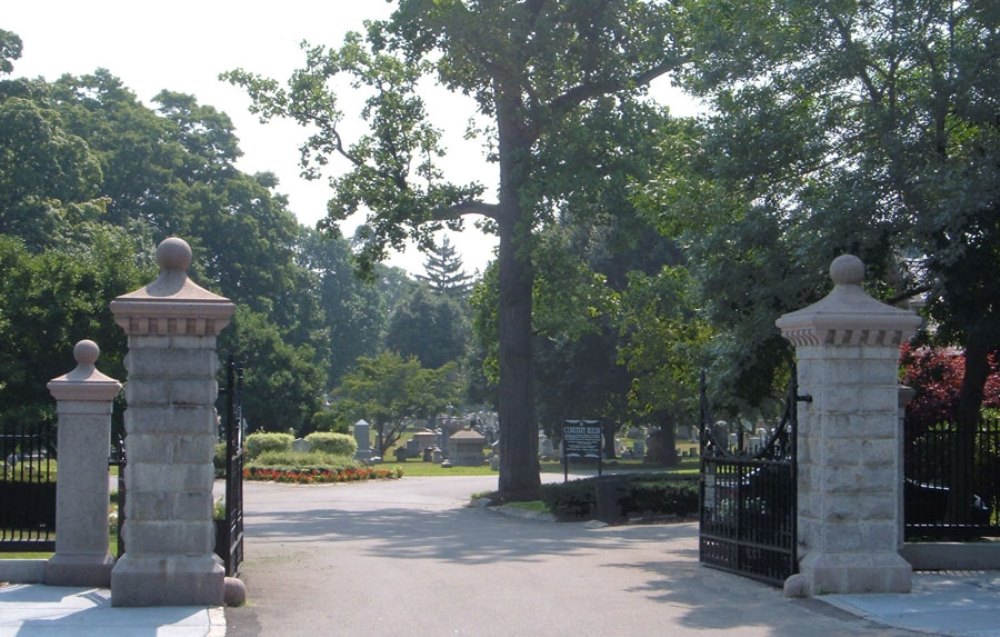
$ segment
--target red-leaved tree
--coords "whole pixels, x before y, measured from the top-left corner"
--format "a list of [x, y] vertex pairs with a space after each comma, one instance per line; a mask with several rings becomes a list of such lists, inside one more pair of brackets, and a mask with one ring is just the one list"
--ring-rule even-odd
[[[961, 349], [949, 347], [913, 347], [907, 343], [901, 349], [902, 383], [914, 389], [917, 393], [906, 409], [907, 432], [912, 435], [924, 431], [930, 426], [943, 422], [952, 422], [956, 421], [961, 388], [965, 371], [965, 355]], [[989, 372], [983, 392], [982, 408], [1000, 408], [1000, 359], [995, 351], [989, 357]]]

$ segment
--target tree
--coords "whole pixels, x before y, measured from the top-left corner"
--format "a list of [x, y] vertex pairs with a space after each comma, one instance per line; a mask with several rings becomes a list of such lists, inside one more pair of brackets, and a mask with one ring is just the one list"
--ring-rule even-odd
[[[855, 252], [867, 263], [873, 292], [886, 300], [929, 291], [931, 315], [940, 326], [939, 334], [968, 349], [964, 413], [977, 416], [988, 352], [1000, 343], [1000, 315], [995, 304], [1000, 278], [997, 196], [1000, 189], [1000, 137], [996, 115], [1000, 86], [995, 60], [1000, 48], [1000, 14], [988, 3], [931, 1], [912, 4], [883, 0], [865, 3], [763, 1], [740, 5], [712, 0], [690, 4], [685, 40], [690, 46], [684, 85], [712, 103], [714, 114], [665, 140], [664, 173], [645, 190], [665, 231], [675, 233], [681, 228], [698, 261], [713, 320], [746, 333], [736, 342], [751, 355], [742, 357], [741, 380], [768, 379], [784, 355], [772, 324], [775, 317], [817, 299], [826, 289], [825, 265], [841, 252]], [[759, 382], [743, 395], [759, 395], [764, 388]]]
[[385, 457], [388, 451], [399, 439], [409, 418], [434, 416], [458, 398], [458, 386], [455, 380], [455, 364], [448, 364], [436, 369], [423, 368], [415, 357], [404, 358], [394, 352], [382, 352], [375, 357], [359, 357], [357, 368], [345, 376], [341, 385], [335, 392], [335, 396], [345, 401], [347, 406], [341, 406], [338, 411], [351, 413], [353, 418], [365, 418], [371, 423], [377, 435], [377, 447], [381, 456]]
[[[902, 346], [901, 366], [903, 370], [901, 383], [915, 390], [915, 395], [906, 407], [907, 436], [912, 436], [921, 434], [933, 425], [956, 422], [965, 368], [965, 354], [955, 348], [914, 347], [907, 343]], [[1000, 357], [994, 354], [989, 359], [990, 373], [985, 385], [983, 408], [1000, 409]]]
[[245, 306], [237, 306], [232, 323], [220, 336], [220, 350], [233, 352], [246, 367], [242, 407], [244, 416], [252, 429], [283, 432], [294, 430], [300, 434], [304, 432], [321, 405], [321, 399], [326, 385], [325, 368], [317, 364], [314, 350], [309, 345], [291, 345], [284, 340], [279, 329], [263, 315], [254, 312]]
[[[335, 154], [347, 161], [351, 171], [335, 180], [328, 227], [364, 206], [371, 211], [362, 256], [372, 260], [383, 257], [388, 246], [400, 247], [407, 236], [426, 246], [431, 235], [445, 225], [458, 230], [464, 215], [482, 214], [499, 235], [499, 329], [500, 495], [505, 498], [535, 498], [539, 487], [532, 351], [533, 231], [551, 216], [554, 187], [544, 188], [536, 181], [540, 165], [539, 147], [582, 106], [613, 96], [608, 101], [629, 102], [653, 79], [677, 67], [680, 62], [672, 36], [673, 6], [657, 2], [594, 2], [403, 0], [389, 22], [368, 24], [367, 41], [357, 34], [349, 35], [340, 49], [308, 48], [306, 67], [294, 74], [286, 91], [275, 81], [239, 71], [227, 74], [228, 79], [247, 88], [253, 100], [252, 110], [267, 118], [285, 115], [316, 129], [303, 150], [307, 169], [319, 169]], [[445, 88], [470, 95], [491, 126], [478, 132], [488, 138], [492, 157], [500, 166], [496, 204], [482, 200], [482, 186], [442, 183], [434, 161], [442, 152], [439, 133], [427, 124], [423, 101], [414, 93], [420, 79], [433, 70]], [[342, 72], [358, 87], [373, 91], [362, 112], [371, 132], [349, 146], [341, 136], [342, 115], [328, 81]]]
[[58, 112], [20, 96], [0, 100], [0, 233], [21, 237], [31, 249], [37, 251], [53, 245], [66, 237], [70, 224], [101, 219], [107, 202], [98, 197], [98, 189], [103, 179], [98, 160], [83, 139], [67, 131]]
[[424, 262], [425, 275], [417, 275], [418, 279], [427, 283], [430, 288], [439, 294], [445, 295], [456, 301], [464, 302], [471, 288], [473, 277], [465, 273], [461, 258], [448, 238], [444, 237], [440, 246], [431, 247]]
[[14, 67], [13, 62], [19, 59], [22, 53], [23, 43], [20, 37], [15, 33], [0, 29], [0, 75], [8, 74], [12, 72]]
[[115, 378], [124, 379], [125, 334], [115, 323], [109, 305], [114, 298], [135, 289], [151, 280], [156, 270], [151, 253], [144, 255], [138, 251], [136, 240], [121, 229], [95, 225], [87, 228], [87, 240], [37, 253], [31, 252], [19, 238], [0, 234], [0, 294], [5, 299], [0, 311], [0, 337], [5, 345], [0, 351], [0, 425], [10, 422], [42, 423], [54, 421], [54, 404], [46, 388], [47, 381], [71, 370], [74, 365], [72, 354], [74, 345], [83, 338], [97, 341], [102, 351], [99, 365], [102, 371]]
[[397, 353], [404, 357], [416, 357], [423, 367], [437, 368], [447, 363], [460, 361], [465, 353], [469, 338], [469, 326], [465, 313], [459, 304], [447, 296], [437, 294], [421, 285], [408, 297], [400, 302], [392, 311], [387, 324], [384, 344], [386, 349]]

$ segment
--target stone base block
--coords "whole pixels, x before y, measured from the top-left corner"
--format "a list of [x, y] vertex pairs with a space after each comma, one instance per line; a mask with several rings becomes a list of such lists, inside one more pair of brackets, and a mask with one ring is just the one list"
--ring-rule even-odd
[[57, 553], [46, 562], [45, 577], [45, 584], [52, 586], [82, 586], [102, 588], [110, 587], [112, 569], [115, 563], [115, 559], [109, 555], [77, 554]]
[[917, 570], [1000, 570], [1000, 542], [966, 543], [927, 542], [929, 543], [905, 543], [899, 554]]
[[222, 606], [224, 601], [224, 590], [225, 571], [218, 557], [211, 555], [193, 557], [187, 556], [157, 556], [153, 555], [133, 556], [127, 553], [118, 561], [111, 574], [111, 606], [120, 607], [176, 606]]
[[806, 595], [884, 593], [907, 593], [911, 592], [912, 569], [909, 563], [893, 551], [880, 553], [815, 553], [806, 555], [800, 562], [800, 571], [796, 585]]
[[16, 584], [44, 583], [45, 577], [45, 572], [47, 560], [41, 559], [4, 559], [0, 561], [0, 582], [5, 582]]

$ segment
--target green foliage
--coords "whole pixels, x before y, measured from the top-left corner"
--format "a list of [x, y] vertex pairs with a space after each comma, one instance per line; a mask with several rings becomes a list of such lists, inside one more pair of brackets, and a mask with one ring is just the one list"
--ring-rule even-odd
[[689, 49], [681, 81], [713, 107], [712, 115], [663, 136], [662, 175], [640, 190], [640, 201], [663, 230], [680, 237], [696, 267], [707, 316], [721, 333], [715, 356], [730, 359], [735, 373], [725, 384], [735, 385], [743, 399], [753, 402], [767, 391], [784, 356], [773, 322], [778, 315], [817, 300], [829, 287], [825, 268], [838, 253], [853, 252], [866, 262], [872, 293], [885, 299], [930, 290], [928, 311], [938, 324], [938, 336], [970, 349], [969, 413], [977, 413], [988, 351], [1000, 341], [1000, 317], [994, 300], [1000, 292], [1000, 213], [1000, 129], [995, 116], [1000, 87], [997, 68], [999, 13], [983, 3], [934, 1], [902, 4], [885, 0], [863, 3], [761, 1], [738, 5], [720, 0], [690, 2], [685, 20], [677, 24]]
[[[286, 85], [245, 71], [228, 72], [223, 78], [246, 89], [253, 100], [251, 110], [264, 118], [289, 117], [313, 131], [302, 150], [303, 168], [315, 177], [333, 155], [348, 165], [348, 171], [335, 177], [326, 228], [364, 208], [368, 213], [367, 223], [357, 237], [362, 265], [383, 259], [388, 247], [399, 247], [408, 238], [425, 247], [441, 228], [461, 229], [463, 215], [483, 215], [500, 236], [498, 308], [501, 444], [500, 491], [533, 499], [539, 485], [531, 344], [532, 336], [533, 232], [552, 217], [556, 202], [566, 201], [576, 185], [591, 178], [586, 155], [577, 156], [557, 175], [568, 176], [581, 169], [581, 180], [548, 179], [540, 169], [551, 165], [541, 149], [556, 147], [579, 120], [578, 113], [599, 102], [610, 121], [619, 111], [618, 104], [635, 104], [648, 81], [677, 68], [681, 61], [673, 34], [675, 5], [658, 2], [599, 3], [435, 2], [405, 0], [388, 22], [368, 23], [365, 34], [350, 33], [339, 49], [307, 46], [305, 67], [295, 72]], [[482, 136], [502, 176], [495, 204], [480, 200], [484, 186], [445, 182], [437, 163], [444, 153], [439, 132], [428, 123], [424, 102], [415, 91], [431, 72], [449, 90], [471, 96], [488, 124], [470, 126], [472, 135]], [[360, 114], [369, 129], [354, 141], [345, 138], [337, 90], [345, 82], [365, 97]]]
[[265, 452], [291, 452], [294, 437], [288, 433], [265, 432], [262, 431], [248, 435], [244, 441], [245, 450], [250, 461], [254, 461]]
[[21, 38], [16, 34], [12, 32], [0, 29], [0, 75], [12, 73], [13, 69], [13, 62], [20, 58], [23, 46]]
[[326, 410], [317, 412], [313, 414], [310, 425], [312, 430], [318, 432], [329, 432], [345, 434], [349, 433], [350, 427], [350, 422], [340, 414], [332, 410]]
[[432, 292], [424, 286], [420, 286], [394, 308], [388, 320], [384, 344], [386, 349], [397, 353], [403, 357], [416, 357], [422, 366], [428, 368], [438, 368], [448, 363], [460, 361], [465, 353], [469, 337], [469, 325], [462, 307], [450, 297]]
[[289, 449], [268, 449], [253, 457], [252, 461], [247, 464], [248, 469], [267, 467], [286, 470], [298, 470], [302, 471], [321, 470], [332, 470], [336, 471], [353, 468], [359, 468], [364, 465], [348, 456], [314, 451], [306, 452], [294, 452]]
[[346, 434], [327, 432], [314, 432], [304, 437], [304, 439], [310, 446], [310, 450], [328, 454], [353, 457], [357, 450], [357, 444], [355, 440], [352, 436]]
[[280, 330], [263, 315], [255, 313], [244, 307], [237, 307], [232, 324], [224, 335], [229, 351], [237, 352], [246, 368], [244, 381], [243, 408], [248, 422], [254, 427], [272, 431], [302, 430], [319, 407], [325, 381], [323, 370], [316, 362], [313, 348], [305, 344], [295, 346], [283, 339]]
[[214, 445], [213, 452], [213, 465], [216, 478], [221, 478], [225, 476], [228, 463], [227, 452], [227, 442], [222, 442]]
[[363, 418], [370, 423], [377, 435], [377, 449], [383, 458], [390, 448], [399, 440], [408, 419], [435, 415], [457, 401], [459, 390], [454, 363], [435, 369], [424, 369], [414, 356], [406, 359], [393, 352], [383, 352], [376, 357], [359, 357], [357, 368], [345, 376], [341, 385], [335, 392], [335, 396], [344, 402], [338, 408], [351, 415], [352, 420]]
[[417, 275], [418, 279], [425, 282], [435, 292], [446, 296], [459, 303], [465, 302], [472, 285], [473, 277], [464, 272], [462, 260], [448, 238], [444, 237], [441, 243], [430, 247], [424, 262], [425, 275]]
[[[696, 481], [682, 480], [663, 474], [630, 474], [610, 478], [621, 482], [617, 492], [619, 509], [624, 516], [697, 516], [699, 503], [698, 487]], [[543, 485], [541, 493], [542, 500], [553, 514], [562, 520], [591, 519], [597, 512], [597, 480], [608, 479], [595, 477], [563, 483], [552, 483]]]
[[72, 347], [81, 339], [91, 339], [98, 343], [102, 351], [98, 364], [102, 371], [112, 377], [124, 379], [125, 336], [110, 313], [109, 304], [116, 296], [137, 288], [152, 276], [148, 260], [136, 257], [136, 242], [123, 231], [105, 226], [90, 226], [76, 245], [33, 253], [19, 240], [8, 235], [0, 235], [0, 294], [5, 299], [0, 311], [0, 337], [6, 345], [0, 351], [0, 422], [47, 422], [54, 419], [52, 400], [44, 383], [73, 369]]

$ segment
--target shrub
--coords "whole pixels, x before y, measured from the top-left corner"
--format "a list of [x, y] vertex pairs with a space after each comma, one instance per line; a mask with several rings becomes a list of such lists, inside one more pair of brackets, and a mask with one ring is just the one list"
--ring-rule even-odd
[[[619, 477], [621, 481], [617, 490], [619, 508], [624, 516], [649, 515], [673, 515], [684, 516], [698, 514], [698, 487], [695, 481], [682, 479], [666, 474], [633, 474]], [[568, 520], [593, 518], [597, 509], [597, 478], [589, 478], [565, 483], [542, 484], [541, 499], [558, 519]]]
[[216, 478], [221, 478], [225, 476], [227, 465], [227, 442], [216, 443], [214, 447], [213, 464]]
[[245, 443], [245, 449], [248, 459], [253, 460], [265, 452], [270, 451], [291, 451], [294, 439], [292, 435], [285, 433], [259, 432], [247, 436]]
[[346, 434], [327, 432], [315, 432], [306, 436], [305, 440], [310, 446], [311, 450], [337, 455], [353, 457], [357, 450], [357, 444], [353, 437]]
[[331, 432], [335, 433], [348, 434], [350, 430], [350, 422], [342, 416], [332, 411], [321, 411], [313, 414], [311, 422], [312, 430], [320, 432]]

